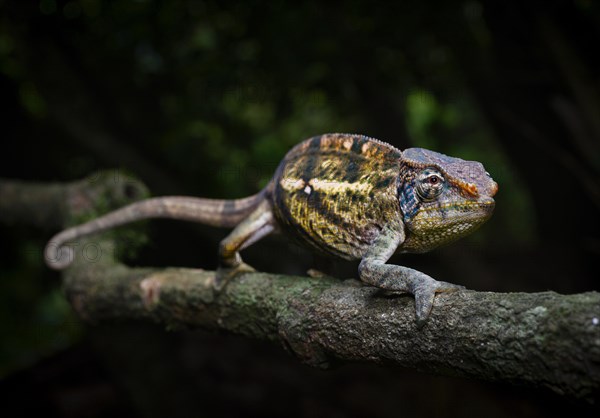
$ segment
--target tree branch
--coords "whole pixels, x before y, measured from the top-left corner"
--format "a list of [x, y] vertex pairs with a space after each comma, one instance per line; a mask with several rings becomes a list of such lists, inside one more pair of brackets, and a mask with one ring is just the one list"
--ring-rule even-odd
[[[430, 318], [424, 327], [418, 328], [415, 323], [414, 299], [408, 295], [390, 295], [352, 280], [342, 281], [331, 278], [316, 279], [257, 273], [246, 274], [233, 280], [219, 297], [213, 297], [211, 285], [215, 272], [187, 269], [129, 268], [113, 261], [111, 240], [92, 241], [101, 251], [92, 258], [80, 256], [64, 275], [64, 289], [74, 308], [85, 320], [93, 322], [129, 318], [151, 320], [166, 326], [220, 330], [279, 343], [307, 364], [322, 367], [341, 362], [358, 361], [405, 367], [436, 374], [468, 377], [548, 388], [557, 393], [593, 401], [599, 399], [600, 377], [600, 293], [592, 292], [574, 295], [560, 295], [552, 292], [507, 294], [469, 291], [438, 295]], [[10, 205], [4, 201], [0, 221], [9, 219]], [[30, 186], [21, 183], [23, 190]]]

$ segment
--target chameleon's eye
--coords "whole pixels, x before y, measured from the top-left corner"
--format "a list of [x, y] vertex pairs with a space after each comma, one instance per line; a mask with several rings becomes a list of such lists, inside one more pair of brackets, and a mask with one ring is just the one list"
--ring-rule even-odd
[[434, 169], [424, 169], [417, 178], [416, 187], [417, 194], [423, 201], [433, 200], [441, 194], [444, 188], [445, 181], [442, 173]]

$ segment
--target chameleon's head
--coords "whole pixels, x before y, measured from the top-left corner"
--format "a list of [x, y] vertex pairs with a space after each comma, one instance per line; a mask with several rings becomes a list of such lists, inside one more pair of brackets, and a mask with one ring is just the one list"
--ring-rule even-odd
[[399, 191], [400, 206], [407, 231], [407, 238], [402, 248], [405, 252], [421, 252], [430, 250], [440, 245], [453, 241], [470, 233], [491, 217], [495, 204], [493, 197], [498, 190], [498, 186], [486, 171], [481, 163], [473, 161], [467, 161], [420, 148], [411, 148], [402, 152], [404, 164], [403, 177]]

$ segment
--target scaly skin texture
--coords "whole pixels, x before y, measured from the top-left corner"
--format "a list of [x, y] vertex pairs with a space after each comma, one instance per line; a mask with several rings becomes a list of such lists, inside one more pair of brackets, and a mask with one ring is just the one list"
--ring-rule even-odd
[[235, 226], [234, 230], [221, 243], [219, 248], [220, 266], [214, 286], [217, 294], [233, 276], [253, 269], [241, 261], [240, 251], [272, 232], [282, 232], [321, 254], [347, 259], [360, 259], [359, 276], [363, 282], [386, 290], [408, 292], [415, 295], [417, 320], [421, 323], [427, 319], [437, 292], [458, 290], [461, 286], [438, 281], [416, 270], [386, 263], [395, 252], [425, 252], [471, 233], [491, 216], [494, 206], [493, 197], [498, 187], [480, 163], [446, 156], [429, 150], [414, 148], [401, 151], [388, 144], [366, 136], [346, 134], [328, 134], [311, 138], [297, 145], [285, 156], [267, 187], [258, 194], [248, 198], [228, 201], [183, 197], [161, 197], [138, 202], [77, 227], [67, 229], [51, 239], [46, 248], [46, 261], [52, 268], [65, 268], [74, 256], [65, 249], [64, 244], [79, 237], [137, 220], [158, 217], [197, 221], [216, 226]]
[[295, 237], [307, 245], [322, 253], [346, 259], [360, 259], [385, 225], [396, 227], [403, 222], [397, 195], [401, 153], [391, 146], [365, 137], [344, 135], [324, 135], [312, 138], [298, 145], [289, 152], [280, 165], [274, 177], [274, 192], [272, 196], [272, 205], [278, 222], [288, 235]]

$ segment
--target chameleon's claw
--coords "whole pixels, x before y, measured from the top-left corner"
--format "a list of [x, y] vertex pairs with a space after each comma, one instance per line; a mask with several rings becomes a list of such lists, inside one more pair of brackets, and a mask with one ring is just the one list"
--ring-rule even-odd
[[220, 293], [230, 280], [237, 276], [247, 273], [256, 271], [253, 267], [243, 262], [242, 262], [234, 267], [218, 267], [213, 284], [213, 289], [216, 293]]
[[312, 269], [307, 270], [307, 275], [312, 278], [317, 278], [332, 277], [327, 274], [319, 270], [310, 268]]
[[424, 325], [428, 318], [434, 303], [435, 294], [442, 292], [453, 292], [466, 288], [463, 286], [445, 282], [432, 280], [420, 284], [414, 291], [415, 300], [417, 325], [420, 327]]

